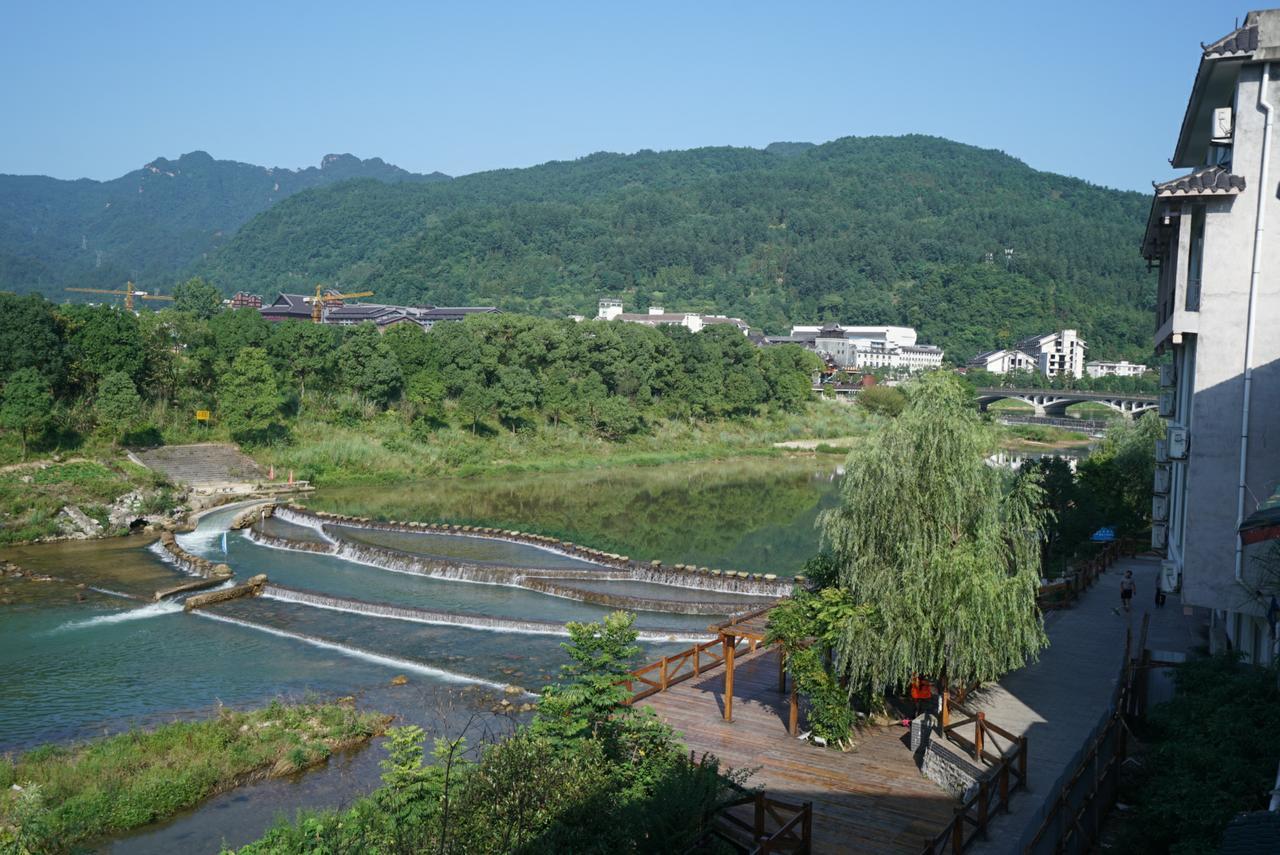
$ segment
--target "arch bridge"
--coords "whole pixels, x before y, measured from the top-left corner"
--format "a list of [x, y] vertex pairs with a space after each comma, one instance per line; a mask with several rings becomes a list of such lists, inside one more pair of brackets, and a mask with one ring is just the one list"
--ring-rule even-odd
[[1157, 408], [1158, 396], [1145, 394], [1100, 392], [1069, 390], [996, 388], [981, 388], [976, 391], [980, 411], [986, 411], [990, 404], [1003, 399], [1018, 400], [1033, 406], [1036, 416], [1065, 416], [1067, 408], [1075, 404], [1088, 402], [1102, 404], [1130, 418]]

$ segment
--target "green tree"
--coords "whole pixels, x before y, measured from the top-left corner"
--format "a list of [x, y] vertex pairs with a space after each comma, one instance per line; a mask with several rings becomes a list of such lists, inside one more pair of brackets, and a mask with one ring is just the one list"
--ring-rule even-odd
[[1133, 421], [1117, 421], [1109, 430], [1097, 449], [1079, 465], [1079, 482], [1088, 502], [1095, 508], [1102, 522], [1115, 526], [1122, 535], [1139, 535], [1150, 526], [1151, 494], [1154, 474], [1156, 441], [1165, 435], [1165, 423], [1152, 411]]
[[23, 368], [36, 368], [51, 387], [60, 387], [65, 379], [65, 363], [64, 344], [53, 305], [37, 295], [21, 296], [0, 292], [0, 380]]
[[624, 681], [641, 649], [635, 642], [638, 634], [634, 628], [635, 615], [619, 611], [607, 615], [602, 621], [586, 623], [570, 622], [566, 625], [571, 639], [562, 645], [571, 661], [561, 668], [561, 681], [544, 689], [539, 704], [534, 726], [536, 732], [562, 743], [589, 737], [603, 739], [607, 742], [616, 738], [622, 727], [621, 718], [633, 710], [624, 704], [629, 696]]
[[295, 381], [298, 386], [300, 399], [305, 402], [308, 382], [327, 382], [333, 374], [337, 344], [335, 327], [306, 321], [284, 321], [274, 325], [268, 344], [268, 351], [277, 368]]
[[122, 434], [138, 424], [141, 414], [142, 403], [135, 386], [128, 374], [122, 371], [116, 371], [104, 376], [98, 386], [94, 402], [94, 412], [99, 424], [111, 438], [113, 444], [119, 440]]
[[222, 296], [220, 291], [213, 285], [200, 277], [194, 277], [174, 287], [174, 308], [201, 320], [208, 320], [222, 309]]
[[219, 414], [235, 439], [244, 442], [263, 442], [281, 429], [279, 417], [283, 400], [279, 390], [278, 381], [266, 352], [262, 348], [248, 347], [240, 351], [220, 381], [218, 393]]
[[876, 385], [859, 390], [855, 398], [855, 404], [871, 413], [891, 417], [897, 417], [906, 406], [906, 398], [900, 388]]
[[34, 367], [23, 367], [10, 374], [0, 397], [0, 426], [20, 434], [23, 458], [27, 455], [29, 438], [43, 430], [49, 423], [53, 401], [48, 382], [43, 374]]
[[1036, 477], [1012, 479], [984, 463], [995, 439], [968, 401], [962, 384], [941, 372], [924, 376], [911, 387], [904, 413], [849, 454], [840, 505], [820, 518], [824, 537], [834, 556], [839, 584], [855, 609], [839, 626], [834, 646], [837, 667], [855, 689], [905, 686], [916, 673], [964, 684], [990, 680], [1021, 666], [1047, 643], [1035, 601], [1040, 575], [1040, 540], [1045, 521]]
[[60, 309], [72, 382], [84, 393], [92, 392], [102, 377], [115, 372], [125, 372], [136, 384], [147, 376], [146, 348], [137, 317], [121, 308], [102, 306], [70, 305]]
[[457, 402], [457, 407], [460, 414], [471, 427], [473, 434], [477, 433], [480, 422], [493, 411], [496, 401], [491, 389], [479, 383], [473, 383], [465, 388]]

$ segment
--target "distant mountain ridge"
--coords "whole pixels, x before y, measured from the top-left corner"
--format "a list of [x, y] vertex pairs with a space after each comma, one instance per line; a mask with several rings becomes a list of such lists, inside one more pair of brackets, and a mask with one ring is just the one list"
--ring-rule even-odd
[[356, 179], [370, 179], [385, 183], [422, 183], [450, 180], [443, 173], [415, 174], [375, 158], [364, 160], [349, 154], [326, 154], [320, 165], [299, 169], [273, 168], [214, 158], [204, 151], [193, 151], [173, 160], [162, 157], [118, 178], [105, 181], [56, 179], [43, 176], [0, 175], [0, 290], [44, 292], [56, 300], [67, 286], [118, 287], [131, 278], [141, 286], [169, 288], [183, 270], [217, 247], [247, 220], [294, 193]]
[[373, 290], [381, 301], [447, 305], [482, 304], [547, 316], [593, 315], [598, 297], [621, 297], [632, 311], [659, 304], [670, 311], [704, 311], [738, 316], [769, 333], [820, 320], [916, 326], [923, 341], [944, 346], [954, 359], [1010, 344], [1029, 335], [1066, 327], [1081, 329], [1093, 358], [1149, 358], [1154, 281], [1137, 252], [1150, 198], [1031, 168], [1012, 156], [935, 137], [911, 135], [898, 137], [848, 137], [820, 144], [777, 142], [763, 149], [716, 147], [625, 155], [600, 152], [575, 160], [461, 176], [449, 182], [423, 185], [359, 181], [305, 191], [260, 214], [194, 269], [225, 290], [301, 291], [321, 281], [349, 290]]

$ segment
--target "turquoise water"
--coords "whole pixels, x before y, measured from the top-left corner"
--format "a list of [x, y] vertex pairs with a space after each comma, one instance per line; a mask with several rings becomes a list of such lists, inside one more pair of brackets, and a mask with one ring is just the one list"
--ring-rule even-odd
[[344, 538], [363, 544], [394, 549], [418, 555], [443, 559], [454, 559], [481, 564], [491, 564], [520, 567], [567, 569], [599, 569], [599, 565], [580, 560], [545, 549], [495, 539], [422, 533], [370, 530], [336, 525], [335, 530]]

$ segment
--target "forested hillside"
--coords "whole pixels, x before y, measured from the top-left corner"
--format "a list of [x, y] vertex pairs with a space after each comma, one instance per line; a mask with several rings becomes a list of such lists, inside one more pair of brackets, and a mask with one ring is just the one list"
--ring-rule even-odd
[[300, 193], [256, 217], [196, 269], [226, 290], [302, 290], [318, 281], [377, 292], [377, 300], [450, 304], [483, 303], [542, 315], [593, 314], [598, 296], [621, 296], [633, 309], [659, 303], [668, 308], [735, 314], [772, 333], [794, 322], [826, 319], [857, 323], [904, 323], [919, 327], [922, 340], [941, 344], [957, 359], [1062, 325], [1080, 328], [1094, 357], [1149, 356], [1150, 308], [1154, 285], [1136, 250], [1147, 207], [1146, 197], [1032, 169], [1008, 155], [927, 136], [845, 138], [822, 145], [776, 144], [764, 150], [720, 148], [629, 155], [597, 154], [575, 161], [471, 175], [440, 184], [391, 186], [359, 181]]
[[360, 177], [387, 182], [419, 182], [447, 180], [442, 174], [416, 175], [376, 159], [362, 160], [350, 155], [327, 155], [320, 166], [300, 170], [272, 169], [231, 161], [217, 160], [198, 150], [173, 161], [161, 158], [119, 178], [103, 182], [88, 180], [66, 181], [40, 176], [0, 175], [0, 290], [44, 293], [57, 300], [66, 286], [120, 288], [130, 277], [142, 287], [170, 288], [181, 271], [218, 245], [247, 220], [282, 199], [300, 191]]

